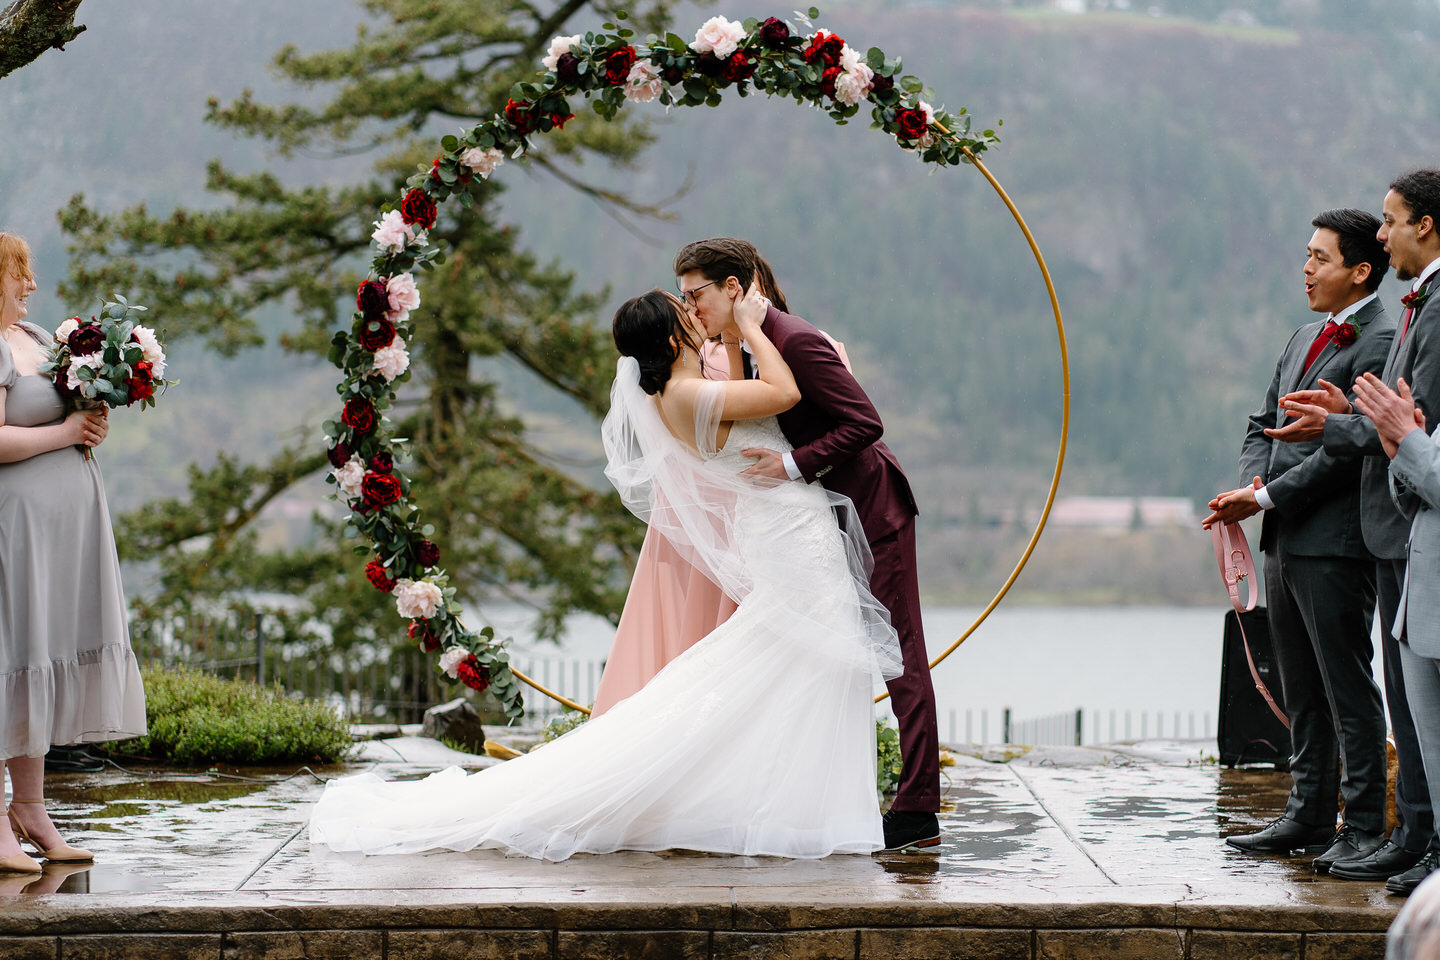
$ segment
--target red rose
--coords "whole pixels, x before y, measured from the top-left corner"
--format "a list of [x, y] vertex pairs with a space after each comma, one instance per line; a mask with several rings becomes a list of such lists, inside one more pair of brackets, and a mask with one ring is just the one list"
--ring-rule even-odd
[[357, 309], [368, 319], [385, 316], [389, 309], [389, 303], [386, 280], [367, 280], [360, 283], [357, 292]]
[[490, 673], [487, 667], [482, 666], [472, 653], [457, 665], [457, 677], [469, 688], [483, 692], [490, 684]]
[[672, 65], [664, 68], [661, 72], [662, 77], [665, 83], [673, 86], [680, 83], [684, 77], [684, 73], [683, 68], [677, 65]]
[[1358, 330], [1354, 324], [1348, 323], [1339, 324], [1331, 339], [1339, 347], [1346, 347], [1355, 343], [1359, 335]]
[[504, 110], [505, 118], [515, 129], [517, 133], [523, 136], [529, 132], [529, 110], [531, 105], [529, 101], [508, 99]]
[[726, 62], [721, 60], [712, 52], [706, 52], [699, 55], [695, 61], [695, 68], [698, 73], [708, 77], [719, 77], [723, 76]]
[[437, 216], [437, 209], [434, 202], [425, 191], [419, 188], [411, 188], [402, 199], [400, 208], [403, 221], [408, 224], [416, 224], [427, 230], [434, 226]]
[[772, 48], [781, 48], [786, 46], [791, 34], [788, 26], [785, 22], [774, 17], [770, 17], [763, 22], [759, 29], [760, 37], [765, 46]]
[[828, 33], [817, 33], [803, 53], [804, 59], [809, 63], [823, 62], [828, 66], [838, 66], [840, 57], [843, 51], [844, 41], [836, 35]]
[[385, 474], [390, 474], [393, 470], [393, 455], [387, 451], [380, 451], [370, 458], [368, 465], [370, 470], [376, 473]]
[[389, 345], [395, 338], [395, 329], [388, 319], [380, 317], [363, 321], [358, 338], [360, 343], [363, 348], [373, 353]]
[[841, 72], [839, 66], [831, 66], [824, 69], [820, 83], [821, 93], [834, 98], [836, 81]]
[[550, 114], [549, 119], [553, 129], [562, 129], [564, 125], [568, 120], [573, 119], [575, 115], [573, 114]]
[[607, 83], [618, 86], [626, 83], [631, 69], [636, 61], [636, 52], [633, 47], [627, 45], [611, 52], [606, 56], [605, 67], [605, 78]]
[[367, 399], [360, 397], [349, 399], [345, 404], [341, 419], [348, 426], [357, 433], [363, 435], [368, 434], [374, 430], [376, 423], [376, 414], [373, 404]]
[[395, 580], [390, 579], [384, 566], [378, 558], [370, 560], [365, 569], [365, 574], [370, 583], [378, 590], [384, 593], [392, 592], [396, 584]]
[[894, 85], [894, 77], [875, 74], [872, 79], [871, 88], [871, 92], [877, 94], [893, 89]]
[[422, 567], [428, 568], [436, 566], [439, 561], [439, 547], [429, 540], [422, 540], [415, 546], [415, 557]]
[[575, 85], [579, 80], [580, 76], [579, 69], [580, 61], [574, 53], [566, 52], [557, 59], [556, 72], [557, 81], [563, 85]]
[[368, 471], [361, 483], [361, 493], [367, 505], [376, 508], [387, 506], [396, 502], [403, 496], [402, 482], [392, 474], [379, 474]]
[[440, 640], [435, 636], [428, 620], [418, 618], [411, 621], [407, 632], [410, 639], [419, 641], [419, 648], [428, 653], [438, 651], [441, 646]]
[[928, 127], [925, 112], [918, 108], [896, 110], [895, 119], [900, 128], [899, 138], [909, 140], [918, 140], [924, 135]]
[[127, 383], [129, 396], [127, 406], [139, 401], [153, 398], [155, 392], [153, 378], [153, 365], [149, 362], [142, 360], [133, 365], [133, 374]]
[[755, 71], [756, 65], [751, 62], [749, 56], [743, 51], [737, 50], [725, 61], [722, 73], [726, 80], [733, 82], [739, 82], [749, 79]]
[[338, 469], [348, 462], [353, 454], [353, 452], [349, 446], [342, 442], [337, 442], [334, 446], [330, 447], [327, 452], [327, 457], [331, 465]]
[[104, 343], [104, 336], [98, 324], [82, 324], [69, 334], [67, 342], [73, 354], [77, 356], [93, 353], [101, 349]]

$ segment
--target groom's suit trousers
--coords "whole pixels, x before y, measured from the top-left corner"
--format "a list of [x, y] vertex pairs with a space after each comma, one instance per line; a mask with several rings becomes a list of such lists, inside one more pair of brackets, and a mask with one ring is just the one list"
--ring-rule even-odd
[[913, 516], [894, 532], [870, 543], [874, 560], [870, 591], [889, 611], [899, 639], [905, 673], [886, 683], [897, 720], [904, 766], [891, 809], [914, 812], [936, 812], [939, 808], [939, 748], [937, 716], [931, 677], [921, 622], [921, 611], [915, 555], [915, 524]]

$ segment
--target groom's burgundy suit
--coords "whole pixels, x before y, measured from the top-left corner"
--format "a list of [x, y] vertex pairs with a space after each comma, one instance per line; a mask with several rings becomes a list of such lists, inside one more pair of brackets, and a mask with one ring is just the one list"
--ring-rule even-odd
[[911, 489], [895, 456], [881, 440], [883, 425], [871, 402], [826, 337], [810, 323], [770, 306], [761, 328], [791, 368], [801, 394], [800, 402], [776, 419], [793, 448], [793, 459], [805, 482], [819, 481], [828, 489], [852, 500], [875, 558], [870, 590], [890, 613], [902, 650], [905, 673], [887, 684], [899, 729], [904, 770], [892, 808], [899, 811], [936, 812], [939, 808], [939, 774], [937, 717], [921, 620], [915, 552], [915, 518], [918, 512]]

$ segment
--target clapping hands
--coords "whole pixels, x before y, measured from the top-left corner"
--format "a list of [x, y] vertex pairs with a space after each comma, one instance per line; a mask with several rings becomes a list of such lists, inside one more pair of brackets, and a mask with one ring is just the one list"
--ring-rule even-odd
[[1374, 422], [1386, 455], [1393, 458], [1398, 450], [1398, 446], [1405, 436], [1417, 429], [1424, 431], [1426, 425], [1424, 413], [1415, 402], [1408, 383], [1402, 378], [1398, 380], [1398, 392], [1390, 388], [1372, 373], [1365, 373], [1355, 384], [1355, 406]]
[[1315, 440], [1323, 438], [1325, 419], [1330, 413], [1343, 414], [1350, 413], [1353, 408], [1341, 389], [1328, 381], [1318, 379], [1319, 389], [1298, 391], [1287, 394], [1280, 399], [1279, 405], [1286, 415], [1294, 419], [1283, 427], [1265, 429], [1264, 433], [1271, 438], [1289, 442]]

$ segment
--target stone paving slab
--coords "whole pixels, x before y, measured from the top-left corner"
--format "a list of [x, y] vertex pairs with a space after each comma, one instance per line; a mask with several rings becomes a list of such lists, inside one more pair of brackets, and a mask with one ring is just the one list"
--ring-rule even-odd
[[[386, 857], [343, 855], [310, 847], [303, 828], [322, 783], [309, 773], [264, 784], [168, 771], [57, 776], [50, 780], [54, 811], [69, 839], [97, 851], [93, 868], [51, 865], [38, 881], [0, 874], [0, 957], [339, 957], [887, 957], [1051, 958], [1058, 957], [1296, 958], [1383, 957], [1383, 935], [1401, 902], [1377, 885], [1316, 876], [1305, 861], [1246, 857], [1220, 839], [1267, 822], [1283, 804], [1289, 776], [1271, 771], [1225, 770], [1200, 760], [1210, 744], [1167, 742], [1097, 748], [973, 749], [993, 763], [963, 755], [946, 773], [945, 840], [937, 852], [799, 861], [673, 852], [581, 856], [553, 864], [484, 851]], [[369, 744], [359, 761], [319, 776], [369, 769], [386, 776], [418, 776], [459, 760], [474, 768], [492, 764], [413, 737]]]

